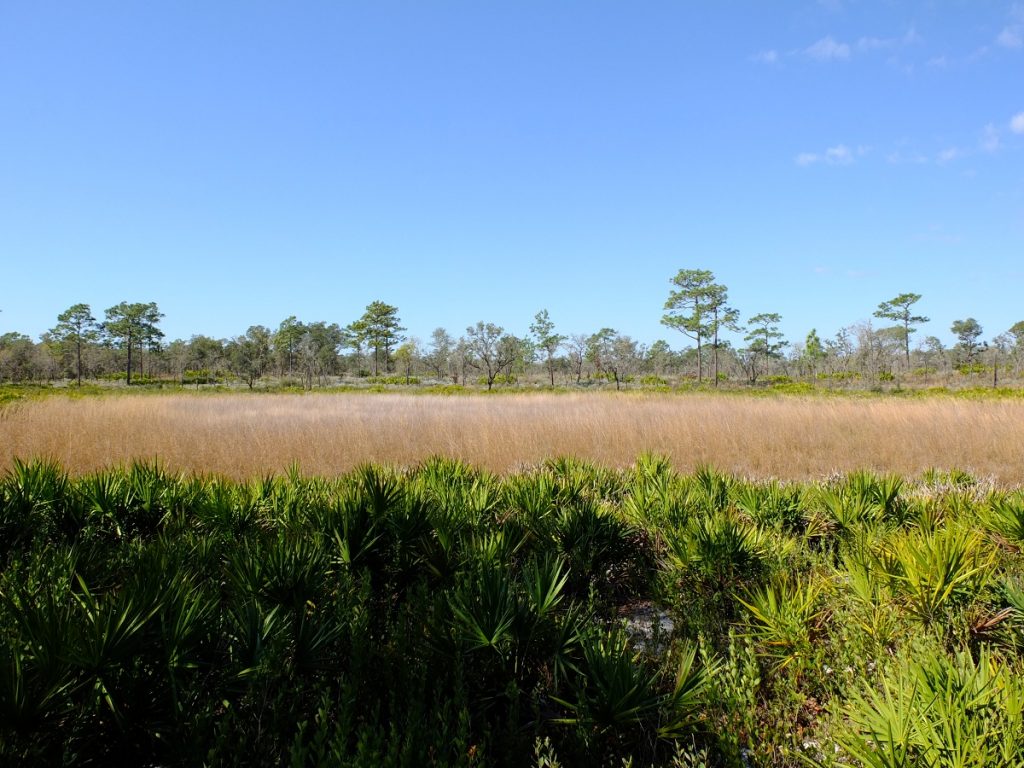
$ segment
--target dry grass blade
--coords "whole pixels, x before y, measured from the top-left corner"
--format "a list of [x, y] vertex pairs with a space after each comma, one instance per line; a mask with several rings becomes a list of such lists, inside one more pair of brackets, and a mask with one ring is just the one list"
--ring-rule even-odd
[[872, 469], [912, 476], [932, 467], [959, 467], [1009, 483], [1024, 483], [1024, 402], [991, 401], [725, 397], [706, 395], [521, 394], [487, 397], [344, 394], [124, 396], [77, 400], [55, 397], [7, 408], [0, 419], [0, 466], [11, 467], [14, 457], [53, 456], [75, 474], [158, 455], [170, 471], [191, 470], [245, 477], [284, 471], [296, 461], [306, 473], [335, 474], [369, 461], [411, 465], [441, 454], [501, 473], [558, 456], [576, 455], [607, 466], [628, 467], [641, 453], [652, 452], [669, 457], [678, 471], [689, 472], [702, 465], [749, 477], [815, 478], [837, 471]]

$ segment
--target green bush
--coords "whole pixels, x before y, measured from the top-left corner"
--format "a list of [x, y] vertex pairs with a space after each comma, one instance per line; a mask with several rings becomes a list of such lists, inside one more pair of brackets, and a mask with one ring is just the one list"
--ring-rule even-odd
[[370, 376], [366, 377], [367, 383], [381, 385], [418, 385], [422, 382], [418, 377], [412, 376], [407, 377], [405, 376], [393, 375], [395, 376]]
[[991, 371], [991, 366], [988, 366], [982, 363], [965, 363], [958, 366], [956, 369], [959, 374], [966, 376], [984, 374]]
[[435, 458], [405, 469], [367, 465], [332, 479], [289, 473], [237, 482], [218, 477], [175, 475], [156, 463], [137, 463], [75, 478], [51, 461], [14, 462], [0, 481], [0, 763], [7, 765], [97, 764], [224, 765], [673, 765], [736, 766], [859, 765], [1020, 766], [1024, 631], [1020, 492], [983, 492], [956, 473], [931, 473], [923, 483], [863, 471], [815, 484], [744, 481], [708, 467], [678, 475], [665, 457], [648, 453], [621, 471], [566, 457], [502, 477], [452, 459]]
[[[512, 374], [497, 374], [493, 381], [493, 385], [502, 386], [513, 386], [519, 383], [516, 375]], [[480, 386], [486, 386], [488, 382], [486, 376], [481, 376], [476, 379], [476, 384]]]
[[976, 661], [968, 651], [959, 651], [952, 655], [921, 653], [896, 662], [883, 673], [880, 686], [859, 685], [842, 710], [844, 722], [836, 736], [837, 747], [861, 765], [882, 768], [925, 765], [940, 768], [971, 766], [990, 768], [1020, 768], [1024, 761], [1024, 684], [1019, 670], [983, 648]]

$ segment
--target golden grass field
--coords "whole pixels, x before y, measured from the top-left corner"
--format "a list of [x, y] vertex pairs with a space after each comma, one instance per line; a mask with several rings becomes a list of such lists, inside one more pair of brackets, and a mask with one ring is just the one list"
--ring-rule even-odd
[[1008, 484], [1024, 483], [1024, 402], [941, 398], [914, 400], [877, 399], [585, 393], [466, 396], [332, 393], [304, 394], [130, 395], [74, 399], [56, 396], [9, 406], [0, 413], [0, 467], [9, 467], [13, 458], [53, 457], [77, 474], [137, 459], [159, 457], [168, 469], [218, 473], [237, 478], [284, 470], [294, 461], [307, 474], [336, 474], [368, 461], [410, 465], [438, 453], [501, 472], [536, 463], [553, 456], [574, 455], [612, 466], [626, 466], [645, 450], [668, 455], [682, 472], [704, 463], [741, 476], [811, 479], [855, 469], [872, 469], [914, 476], [931, 467], [961, 469]]

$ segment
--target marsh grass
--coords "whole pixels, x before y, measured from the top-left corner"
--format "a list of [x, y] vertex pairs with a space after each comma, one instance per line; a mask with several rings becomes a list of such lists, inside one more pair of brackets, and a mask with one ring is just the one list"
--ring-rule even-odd
[[0, 411], [0, 467], [9, 468], [14, 457], [53, 457], [74, 475], [157, 456], [169, 469], [216, 473], [238, 478], [281, 472], [296, 462], [306, 473], [337, 474], [369, 461], [408, 466], [435, 455], [457, 458], [502, 474], [558, 456], [577, 456], [610, 467], [626, 467], [645, 451], [664, 454], [683, 472], [708, 464], [728, 473], [755, 478], [811, 479], [862, 468], [916, 476], [931, 468], [958, 468], [1008, 484], [1024, 483], [1024, 402], [1013, 400], [834, 398], [789, 396], [769, 397], [596, 393], [469, 396], [334, 393], [330, 394], [210, 395], [130, 395], [74, 399], [58, 396], [10, 404]]

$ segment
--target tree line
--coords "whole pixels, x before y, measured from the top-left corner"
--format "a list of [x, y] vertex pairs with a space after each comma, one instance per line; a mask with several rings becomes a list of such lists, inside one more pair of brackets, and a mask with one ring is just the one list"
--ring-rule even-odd
[[673, 377], [705, 382], [739, 381], [751, 384], [782, 378], [835, 382], [931, 381], [952, 375], [991, 376], [994, 384], [1003, 376], [1020, 377], [1024, 362], [1024, 320], [985, 341], [982, 326], [973, 317], [954, 321], [950, 329], [958, 342], [948, 349], [935, 335], [914, 338], [929, 319], [915, 308], [923, 296], [908, 292], [879, 303], [871, 321], [852, 324], [823, 340], [813, 328], [802, 341], [788, 341], [780, 329], [782, 317], [778, 312], [757, 312], [742, 322], [740, 312], [729, 304], [728, 289], [708, 270], [681, 269], [672, 279], [661, 323], [693, 343], [677, 351], [661, 338], [648, 346], [608, 326], [588, 334], [559, 332], [547, 309], [537, 312], [525, 335], [516, 336], [493, 322], [478, 321], [458, 336], [437, 327], [426, 343], [407, 334], [396, 307], [379, 300], [371, 302], [360, 317], [343, 326], [333, 321], [303, 322], [289, 315], [275, 329], [255, 324], [238, 336], [222, 340], [203, 335], [166, 342], [159, 323], [164, 316], [155, 302], [122, 302], [105, 310], [103, 320], [96, 319], [89, 304], [77, 303], [58, 315], [55, 325], [35, 342], [20, 332], [0, 335], [0, 380], [20, 382], [71, 379], [80, 385], [84, 378], [124, 379], [127, 384], [169, 379], [185, 384], [217, 383], [230, 375], [253, 389], [261, 379], [292, 382], [309, 388], [331, 384], [343, 377], [411, 383], [424, 378], [460, 385], [493, 386], [531, 380], [578, 387], [604, 381], [619, 388], [638, 379], [645, 384], [663, 384]]

